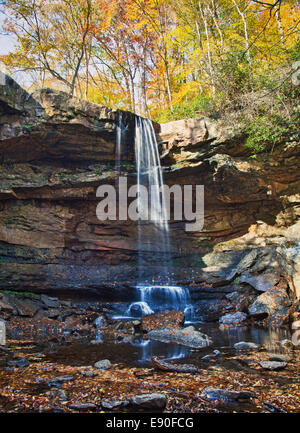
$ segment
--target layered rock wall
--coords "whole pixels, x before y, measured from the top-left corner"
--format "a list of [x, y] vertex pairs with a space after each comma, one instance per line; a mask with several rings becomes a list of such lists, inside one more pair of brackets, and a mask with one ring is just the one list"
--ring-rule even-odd
[[[116, 161], [116, 130], [120, 112], [69, 97], [66, 93], [43, 89], [30, 96], [8, 77], [0, 75], [0, 288], [37, 291], [90, 290], [107, 297], [127, 298], [130, 291], [129, 287], [138, 280], [137, 227], [132, 221], [99, 221], [96, 216], [96, 188], [103, 183], [115, 185], [117, 178]], [[240, 284], [257, 290], [255, 280], [265, 273], [277, 275], [267, 283], [274, 287], [284, 280], [292, 296], [300, 296], [299, 279], [299, 244], [300, 182], [299, 167], [300, 157], [299, 144], [292, 138], [268, 154], [252, 160], [245, 145], [245, 138], [239, 125], [229, 119], [199, 119], [183, 120], [155, 126], [160, 147], [165, 182], [169, 185], [205, 185], [205, 222], [202, 232], [185, 232], [185, 221], [170, 221], [170, 230], [173, 255], [170, 274], [174, 282], [191, 285], [194, 298], [224, 297], [230, 290], [230, 284], [240, 278]], [[134, 114], [123, 112], [123, 118], [126, 128], [123, 136], [121, 173], [127, 177], [129, 185], [136, 182], [134, 158]], [[153, 238], [153, 244], [148, 245], [148, 254], [141, 274], [145, 281], [160, 281], [163, 267], [159, 253], [159, 247]], [[240, 264], [254, 249], [257, 256], [246, 268]]]

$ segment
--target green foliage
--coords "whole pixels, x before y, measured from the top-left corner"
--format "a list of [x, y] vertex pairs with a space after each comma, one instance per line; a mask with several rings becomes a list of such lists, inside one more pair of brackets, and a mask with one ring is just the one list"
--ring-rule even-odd
[[61, 173], [56, 173], [55, 176], [56, 177], [62, 180], [64, 180], [66, 178], [67, 174], [63, 172], [59, 172]]
[[190, 165], [191, 164], [187, 161], [182, 161], [172, 164], [172, 167], [176, 168], [181, 167], [185, 167]]
[[153, 120], [159, 123], [165, 123], [169, 121], [182, 119], [187, 118], [192, 118], [201, 117], [201, 115], [209, 115], [214, 109], [216, 103], [209, 97], [202, 95], [192, 98], [186, 98], [186, 100], [172, 106], [172, 108], [161, 110], [158, 114]]
[[34, 293], [30, 292], [20, 292], [9, 290], [0, 290], [0, 294], [15, 295], [13, 296], [23, 297], [31, 299], [39, 299], [40, 297], [40, 296]]
[[264, 114], [266, 115], [257, 116], [253, 118], [245, 128], [244, 131], [247, 135], [246, 146], [254, 152], [254, 154], [265, 151], [270, 148], [273, 150], [274, 146], [280, 143], [290, 131], [290, 127], [286, 120], [277, 114]]
[[298, 39], [293, 47], [291, 48], [289, 52], [291, 60], [295, 61], [299, 61], [300, 59], [300, 39]]
[[214, 76], [217, 91], [227, 100], [229, 101], [241, 95], [250, 91], [252, 87], [252, 79], [251, 68], [248, 60], [243, 52], [232, 51], [226, 54], [216, 66], [216, 70]]

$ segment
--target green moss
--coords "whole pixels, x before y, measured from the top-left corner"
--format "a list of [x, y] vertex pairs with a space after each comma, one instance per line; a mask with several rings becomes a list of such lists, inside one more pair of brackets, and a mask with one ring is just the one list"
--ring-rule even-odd
[[176, 163], [171, 165], [171, 167], [184, 167], [189, 166], [190, 163], [187, 161], [180, 161], [182, 162], [178, 162]]
[[0, 294], [15, 295], [13, 296], [23, 297], [31, 299], [39, 299], [40, 297], [41, 296], [31, 292], [20, 292], [9, 290], [0, 290]]
[[285, 243], [285, 247], [287, 248], [292, 247], [297, 245], [297, 242], [295, 241], [286, 241]]
[[6, 218], [3, 223], [6, 228], [8, 228], [12, 225], [14, 224], [14, 220], [12, 216], [11, 218], [10, 216]]

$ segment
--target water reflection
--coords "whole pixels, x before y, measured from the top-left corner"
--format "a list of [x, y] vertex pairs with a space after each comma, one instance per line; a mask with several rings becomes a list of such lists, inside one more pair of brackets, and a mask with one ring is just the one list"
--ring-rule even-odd
[[248, 327], [236, 327], [221, 329], [215, 326], [207, 325], [202, 324], [199, 328], [205, 333], [212, 337], [214, 347], [233, 347], [235, 343], [242, 341], [251, 342], [255, 343], [259, 345], [264, 345], [266, 349], [276, 351], [279, 347], [277, 342], [284, 339], [291, 339], [291, 334], [289, 330], [284, 328], [270, 328]]
[[[252, 342], [260, 345], [264, 345], [266, 349], [275, 352], [280, 350], [280, 346], [276, 343], [281, 340], [291, 338], [291, 334], [288, 329], [279, 329], [251, 327], [238, 327], [225, 329], [221, 329], [214, 325], [201, 325], [195, 326], [212, 338], [213, 344], [210, 348], [206, 348], [205, 352], [211, 352], [216, 348], [233, 348], [234, 344], [241, 341]], [[130, 344], [138, 349], [136, 353], [138, 362], [144, 362], [149, 360], [155, 355], [167, 360], [183, 358], [187, 358], [191, 356], [193, 351], [190, 348], [173, 343], [164, 343], [157, 341], [144, 339], [140, 337], [131, 341]], [[297, 336], [300, 339], [300, 330]], [[200, 349], [202, 354], [204, 349]]]
[[158, 356], [164, 359], [169, 360], [173, 359], [184, 358], [188, 356], [190, 352], [189, 348], [176, 344], [172, 344], [162, 343], [157, 341], [151, 340], [146, 340], [141, 338], [137, 338], [130, 342], [130, 344], [138, 348], [137, 356], [139, 362], [144, 362], [150, 360], [154, 356]]

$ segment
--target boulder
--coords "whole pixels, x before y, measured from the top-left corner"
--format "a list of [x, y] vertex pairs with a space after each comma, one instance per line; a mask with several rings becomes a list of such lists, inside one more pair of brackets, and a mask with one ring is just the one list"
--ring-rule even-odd
[[248, 273], [242, 274], [240, 277], [240, 282], [243, 283], [247, 283], [252, 286], [255, 290], [262, 292], [265, 292], [273, 288], [277, 284], [279, 280], [279, 276], [277, 273], [271, 272], [267, 272], [260, 275], [252, 275]]
[[289, 356], [281, 354], [273, 354], [269, 357], [269, 361], [276, 361], [283, 362], [287, 362], [291, 361], [292, 358]]
[[54, 297], [50, 297], [46, 295], [41, 295], [41, 300], [46, 307], [48, 308], [52, 308], [56, 309], [59, 308], [60, 304], [58, 298]]
[[219, 358], [223, 355], [222, 354], [219, 350], [214, 350], [212, 354], [210, 354], [206, 355], [201, 358], [204, 362], [209, 362], [210, 360], [214, 360]]
[[248, 400], [251, 398], [255, 397], [255, 394], [249, 391], [236, 391], [223, 389], [213, 388], [212, 388], [208, 387], [210, 388], [205, 388], [202, 392], [201, 396], [207, 399], [208, 400], [212, 400], [233, 401], [237, 401]]
[[155, 329], [160, 328], [169, 327], [178, 328], [183, 325], [185, 318], [184, 312], [175, 310], [167, 310], [161, 311], [156, 313], [143, 316], [141, 320], [141, 326], [142, 330], [147, 332]]
[[288, 339], [283, 339], [285, 340], [281, 340], [276, 343], [284, 349], [287, 350], [292, 350], [295, 346], [293, 342], [294, 341], [292, 341]]
[[300, 346], [300, 329], [299, 329], [295, 331], [294, 331], [292, 335], [292, 341], [294, 346], [297, 347], [295, 346]]
[[74, 380], [74, 376], [72, 375], [64, 375], [66, 376], [62, 376], [56, 377], [47, 381], [47, 385], [51, 388], [58, 388], [62, 386], [62, 384], [70, 381]]
[[200, 332], [195, 330], [194, 326], [190, 326], [182, 329], [177, 329], [172, 327], [168, 327], [164, 329], [160, 328], [148, 332], [147, 336], [148, 338], [168, 343], [169, 342], [180, 344], [189, 347], [195, 348], [199, 348], [206, 347], [212, 344], [212, 340], [206, 335]]
[[291, 326], [291, 327], [293, 330], [297, 330], [300, 329], [300, 320], [297, 320], [293, 322]]
[[108, 410], [118, 409], [122, 409], [126, 408], [129, 404], [129, 401], [125, 400], [124, 401], [112, 400], [102, 400], [101, 403], [102, 408]]
[[8, 367], [21, 368], [19, 369], [29, 366], [30, 363], [29, 363], [28, 359], [24, 358], [25, 357], [20, 357], [7, 362]]
[[238, 312], [231, 314], [227, 314], [223, 316], [219, 319], [219, 323], [223, 324], [224, 325], [234, 325], [239, 324], [247, 320], [247, 316], [245, 313], [239, 312]]
[[130, 400], [130, 404], [133, 408], [137, 409], [154, 410], [162, 410], [166, 407], [167, 399], [165, 395], [163, 394], [157, 393], [154, 393], [150, 394], [142, 394], [133, 396]]
[[80, 403], [72, 403], [67, 407], [72, 410], [82, 412], [91, 411], [97, 409], [97, 406], [93, 403], [84, 403], [78, 402]]
[[234, 348], [237, 350], [255, 350], [259, 349], [260, 346], [252, 342], [246, 342], [242, 341], [234, 344]]
[[105, 328], [107, 326], [107, 322], [105, 317], [106, 316], [102, 315], [98, 317], [94, 320], [94, 322], [93, 323], [96, 328]]
[[286, 362], [274, 361], [263, 361], [259, 362], [259, 364], [263, 369], [268, 370], [275, 371], [284, 369], [287, 365]]
[[291, 289], [295, 294], [298, 299], [300, 299], [300, 244], [299, 240], [300, 220], [293, 226], [289, 227], [288, 231], [288, 235], [290, 234], [292, 228], [295, 228], [295, 233], [292, 237], [291, 244], [285, 243], [284, 245], [278, 246], [277, 250], [281, 267], [289, 283]]
[[270, 324], [275, 325], [280, 325], [288, 320], [289, 309], [291, 305], [291, 301], [285, 289], [283, 288], [275, 287], [258, 296], [252, 305], [250, 306], [249, 311], [250, 315], [259, 317], [263, 314], [267, 314], [269, 316], [269, 320]]
[[94, 364], [95, 369], [96, 368], [102, 370], [106, 370], [112, 367], [112, 366], [111, 362], [107, 359], [102, 360], [98, 361]]

